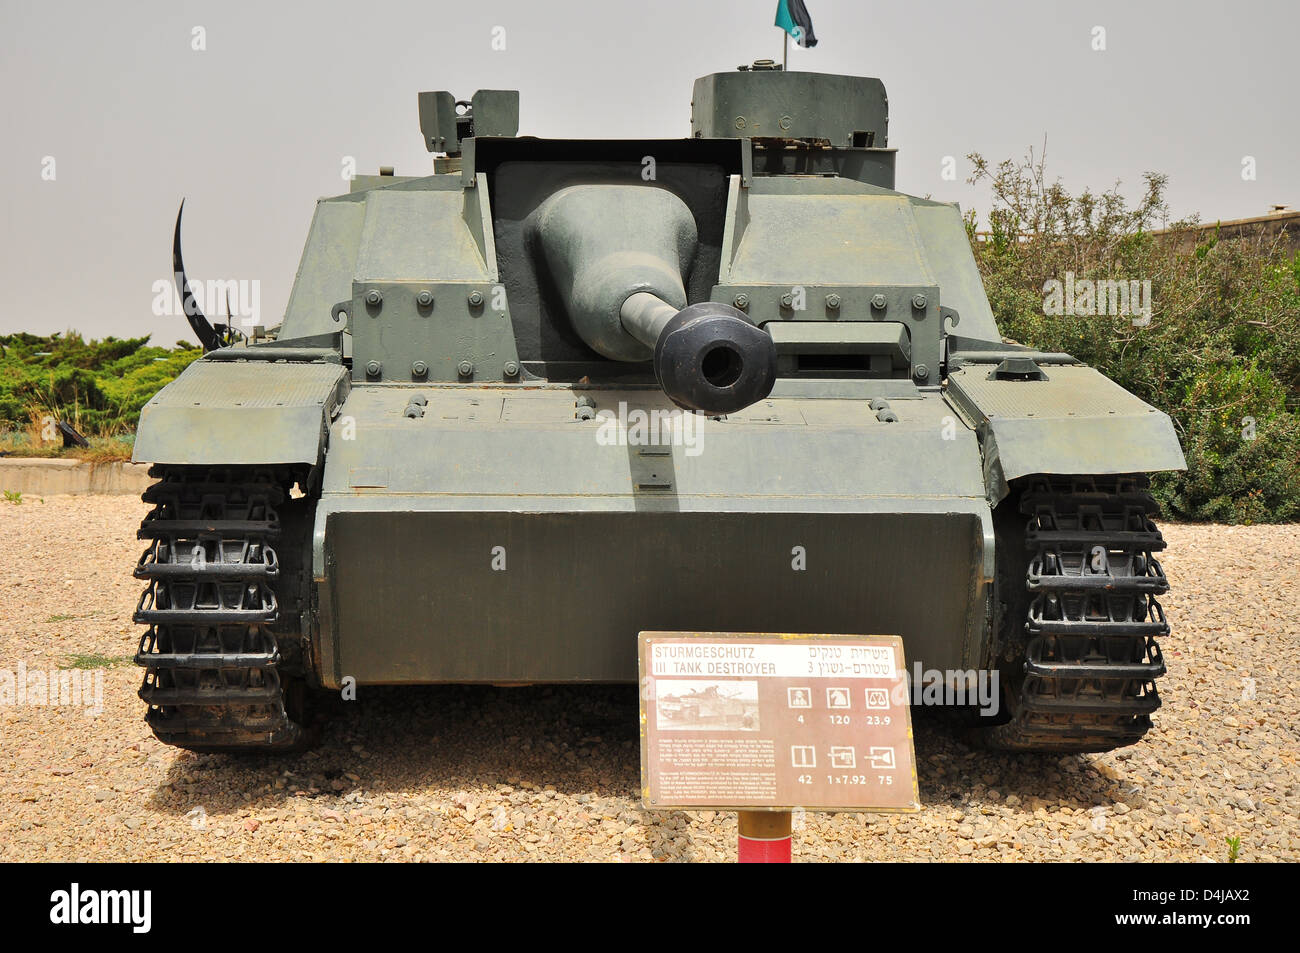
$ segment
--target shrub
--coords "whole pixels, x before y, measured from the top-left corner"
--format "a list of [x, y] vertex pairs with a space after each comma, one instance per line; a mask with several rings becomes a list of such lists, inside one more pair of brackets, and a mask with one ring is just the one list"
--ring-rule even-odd
[[87, 342], [76, 332], [46, 336], [22, 333], [0, 336], [0, 430], [29, 430], [32, 444], [41, 442], [44, 419], [65, 420], [86, 436], [110, 437], [133, 431], [142, 407], [159, 390], [201, 354], [201, 350], [178, 341], [175, 349], [147, 346], [148, 338], [108, 339]]
[[[1260, 236], [1197, 241], [1194, 219], [1169, 222], [1164, 175], [1146, 173], [1142, 197], [1131, 207], [1116, 187], [1099, 195], [1086, 190], [1076, 195], [1047, 178], [1044, 160], [1030, 152], [1022, 162], [1005, 161], [994, 167], [976, 153], [971, 182], [989, 185], [992, 195], [987, 234], [977, 235], [977, 216], [967, 214], [968, 230], [993, 311], [1004, 336], [1037, 349], [1070, 352], [1172, 417], [1189, 464], [1186, 473], [1157, 475], [1152, 490], [1166, 512], [1176, 518], [1233, 522], [1284, 521], [1300, 517], [1300, 351], [1300, 258], [1280, 242]], [[1151, 281], [1151, 322], [1139, 328], [1126, 316], [1050, 316], [1044, 312], [1044, 284], [1050, 280], [1064, 281], [1068, 271], [1078, 278]]]

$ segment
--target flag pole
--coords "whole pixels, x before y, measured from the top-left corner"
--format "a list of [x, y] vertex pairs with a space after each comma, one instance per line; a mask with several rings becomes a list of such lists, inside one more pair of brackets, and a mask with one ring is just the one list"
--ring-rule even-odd
[[783, 30], [783, 58], [782, 63], [783, 71], [785, 71], [787, 67], [788, 47], [789, 34]]

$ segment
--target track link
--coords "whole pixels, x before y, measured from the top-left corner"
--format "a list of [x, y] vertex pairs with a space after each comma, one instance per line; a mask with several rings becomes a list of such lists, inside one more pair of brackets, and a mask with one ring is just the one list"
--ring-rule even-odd
[[1027, 519], [1023, 538], [1029, 560], [1025, 580], [1027, 610], [1023, 630], [1023, 667], [1013, 699], [1011, 721], [988, 730], [988, 742], [999, 749], [1096, 752], [1134, 744], [1152, 727], [1150, 714], [1161, 705], [1155, 682], [1167, 670], [1156, 639], [1170, 631], [1157, 597], [1169, 588], [1156, 554], [1166, 546], [1151, 517], [1158, 509], [1142, 482], [1134, 478], [1035, 477], [1028, 481], [1020, 493], [1019, 510]]
[[291, 748], [302, 740], [302, 727], [288, 715], [279, 648], [271, 627], [280, 613], [275, 589], [281, 573], [273, 542], [281, 533], [277, 507], [284, 502], [283, 484], [272, 471], [241, 468], [181, 469], [155, 467], [150, 474], [162, 478], [141, 497], [155, 506], [140, 526], [138, 538], [150, 540], [133, 574], [147, 582], [133, 619], [147, 626], [134, 661], [146, 669], [139, 695], [149, 705], [146, 718], [156, 736], [166, 743], [198, 751], [225, 751]]

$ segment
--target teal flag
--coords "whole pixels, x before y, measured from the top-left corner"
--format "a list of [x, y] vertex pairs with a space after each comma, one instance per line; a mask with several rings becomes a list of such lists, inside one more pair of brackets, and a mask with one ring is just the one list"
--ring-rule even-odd
[[779, 0], [776, 14], [775, 25], [784, 30], [794, 38], [799, 46], [807, 48], [816, 46], [818, 42], [814, 33], [811, 18], [803, 0]]

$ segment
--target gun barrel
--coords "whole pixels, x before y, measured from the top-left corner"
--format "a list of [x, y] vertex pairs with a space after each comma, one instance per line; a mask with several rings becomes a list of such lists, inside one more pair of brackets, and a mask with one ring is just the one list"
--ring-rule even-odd
[[630, 335], [654, 350], [655, 376], [664, 392], [680, 407], [713, 415], [733, 413], [769, 396], [776, 378], [776, 349], [769, 334], [752, 324], [740, 310], [719, 302], [702, 302], [679, 310], [650, 292], [637, 292], [626, 298], [620, 310], [620, 322]]
[[672, 306], [656, 295], [648, 292], [639, 292], [630, 295], [624, 302], [620, 310], [620, 318], [625, 329], [642, 343], [651, 348], [655, 347], [660, 334], [669, 322], [679, 313], [679, 309]]
[[717, 301], [688, 305], [684, 277], [698, 245], [697, 225], [690, 209], [679, 196], [663, 188], [621, 184], [587, 184], [568, 186], [552, 194], [528, 218], [526, 229], [579, 337], [593, 350], [611, 360], [639, 362], [652, 358], [658, 384], [677, 406], [711, 415], [731, 414], [769, 395], [776, 379], [776, 347], [769, 334], [752, 324], [743, 312]]

